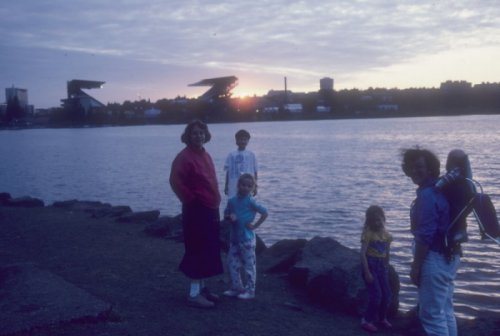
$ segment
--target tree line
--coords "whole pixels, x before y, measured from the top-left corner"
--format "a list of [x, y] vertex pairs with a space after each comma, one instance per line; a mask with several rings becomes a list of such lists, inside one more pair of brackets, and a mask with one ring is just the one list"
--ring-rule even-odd
[[[441, 83], [440, 88], [416, 88], [402, 89], [370, 88], [366, 90], [346, 89], [337, 91], [327, 90], [305, 93], [297, 93], [281, 91], [263, 96], [243, 97], [226, 97], [209, 101], [180, 97], [173, 99], [161, 99], [154, 102], [144, 99], [119, 103], [109, 103], [105, 106], [84, 111], [82, 106], [72, 105], [52, 109], [42, 123], [47, 126], [59, 127], [90, 125], [127, 125], [183, 123], [194, 118], [198, 118], [210, 122], [230, 122], [274, 120], [352, 118], [395, 117], [447, 115], [482, 114], [500, 113], [500, 83], [485, 83], [472, 86], [470, 83], [462, 81]], [[8, 122], [13, 119], [26, 117], [19, 109], [15, 101], [8, 102], [3, 122]], [[302, 110], [294, 113], [287, 111], [286, 106], [291, 103], [300, 104]], [[318, 106], [326, 107], [320, 112]], [[266, 112], [271, 106], [273, 112]], [[153, 110], [154, 114], [147, 114]]]

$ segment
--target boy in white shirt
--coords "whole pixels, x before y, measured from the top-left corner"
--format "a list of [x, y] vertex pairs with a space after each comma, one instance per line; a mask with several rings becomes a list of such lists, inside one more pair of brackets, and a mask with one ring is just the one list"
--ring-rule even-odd
[[[246, 149], [247, 146], [250, 139], [250, 135], [248, 131], [244, 130], [239, 130], [235, 135], [236, 144], [239, 148], [237, 150], [230, 153], [227, 157], [224, 167], [226, 174], [224, 193], [230, 198], [235, 196], [237, 193], [237, 185], [239, 177], [244, 173], [248, 173], [254, 176], [256, 182], [257, 180], [257, 161], [254, 153]], [[257, 194], [256, 184], [253, 195]]]

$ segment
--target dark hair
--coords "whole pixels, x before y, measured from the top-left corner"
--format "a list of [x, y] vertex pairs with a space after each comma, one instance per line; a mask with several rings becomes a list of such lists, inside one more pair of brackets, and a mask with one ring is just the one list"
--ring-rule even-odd
[[208, 126], [203, 121], [196, 119], [188, 123], [182, 135], [181, 136], [181, 141], [187, 145], [190, 145], [190, 133], [192, 132], [193, 128], [197, 126], [198, 127], [204, 131], [205, 135], [205, 143], [209, 142], [211, 138], [211, 135], [208, 129]]
[[236, 131], [235, 137], [236, 139], [241, 138], [246, 138], [250, 139], [250, 135], [249, 132], [243, 129], [242, 129], [237, 132]]
[[429, 170], [432, 177], [435, 178], [439, 177], [440, 171], [440, 161], [434, 153], [429, 150], [416, 147], [417, 148], [406, 149], [402, 150], [402, 169], [406, 176], [410, 176], [412, 166], [416, 160], [417, 160], [422, 156], [426, 162], [428, 170]]
[[255, 183], [255, 178], [252, 174], [246, 173], [245, 173], [241, 175], [240, 176], [238, 179], [238, 185], [241, 183], [239, 182], [245, 179], [251, 179], [255, 187], [256, 181]]
[[385, 222], [385, 215], [384, 211], [381, 206], [376, 205], [372, 205], [366, 210], [365, 214], [365, 218], [364, 229], [369, 229], [370, 225], [371, 224], [375, 221], [377, 216], [381, 216], [384, 220]]

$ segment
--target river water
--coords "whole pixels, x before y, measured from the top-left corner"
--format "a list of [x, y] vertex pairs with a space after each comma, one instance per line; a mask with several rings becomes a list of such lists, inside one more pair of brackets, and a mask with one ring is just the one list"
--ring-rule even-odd
[[[258, 201], [267, 207], [270, 213], [267, 221], [259, 228], [258, 233], [268, 246], [284, 238], [311, 238], [315, 236], [332, 237], [349, 247], [358, 249], [365, 208], [372, 204], [380, 204], [386, 211], [387, 227], [394, 237], [391, 261], [400, 275], [401, 285], [401, 310], [407, 310], [417, 303], [415, 288], [409, 284], [408, 270], [411, 259], [411, 236], [409, 232], [409, 206], [415, 196], [415, 186], [400, 170], [400, 149], [418, 145], [433, 150], [443, 162], [451, 149], [460, 148], [469, 153], [475, 178], [492, 198], [496, 208], [500, 210], [500, 134], [498, 130], [500, 116], [481, 116], [270, 122], [209, 125], [213, 140], [206, 145], [216, 164], [221, 191], [224, 179], [223, 164], [228, 152], [235, 149], [234, 134], [240, 128], [246, 128], [252, 135], [248, 149], [255, 151], [259, 164], [259, 188]], [[130, 205], [134, 211], [158, 209], [166, 216], [180, 213], [180, 205], [168, 184], [170, 165], [177, 152], [183, 148], [180, 137], [185, 125], [151, 126], [57, 129], [9, 130], [0, 132], [0, 191], [9, 192], [14, 198], [26, 195], [43, 199], [48, 204], [56, 201], [73, 199], [102, 201], [117, 205]], [[456, 283], [455, 299], [457, 315], [464, 317], [477, 316], [480, 310], [500, 312], [500, 247], [489, 241], [481, 241], [475, 219], [469, 219], [470, 242], [465, 245], [465, 253]]]

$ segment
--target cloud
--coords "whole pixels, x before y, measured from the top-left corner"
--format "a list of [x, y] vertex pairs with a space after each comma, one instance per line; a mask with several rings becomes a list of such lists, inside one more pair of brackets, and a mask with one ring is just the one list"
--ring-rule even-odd
[[[151, 98], [173, 97], [179, 94], [199, 93], [186, 85], [209, 76], [237, 75], [246, 91], [266, 92], [288, 75], [296, 89], [317, 90], [319, 78], [326, 76], [334, 77], [339, 87], [359, 87], [378, 86], [374, 81], [389, 75], [398, 80], [383, 80], [401, 87], [410, 87], [417, 74], [420, 83], [431, 86], [440, 85], [434, 81], [448, 79], [429, 75], [423, 67], [432, 67], [434, 59], [442, 63], [445, 57], [459, 58], [458, 53], [478, 57], [478, 49], [500, 56], [500, 24], [497, 19], [500, 14], [500, 5], [493, 1], [421, 1], [417, 2], [377, 1], [343, 1], [328, 2], [316, 0], [302, 1], [268, 0], [198, 1], [194, 0], [172, 1], [148, 1], [130, 0], [115, 2], [92, 0], [62, 1], [21, 0], [5, 2], [0, 9], [0, 40], [3, 50], [0, 54], [1, 86], [21, 85], [29, 89], [30, 97], [54, 96], [48, 90], [57, 90], [73, 77], [112, 81], [103, 92], [119, 101], [136, 98], [127, 96], [133, 88], [139, 87], [151, 93]], [[479, 75], [484, 73], [483, 66], [472, 61], [469, 72], [456, 71], [469, 77], [463, 80], [476, 79], [474, 68]], [[34, 83], [46, 82], [42, 87], [35, 87]], [[500, 70], [496, 68], [496, 77], [500, 77]], [[401, 69], [396, 77], [394, 69]]]

